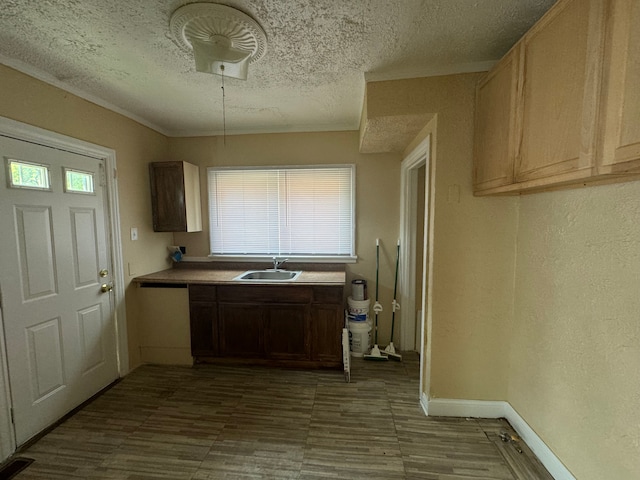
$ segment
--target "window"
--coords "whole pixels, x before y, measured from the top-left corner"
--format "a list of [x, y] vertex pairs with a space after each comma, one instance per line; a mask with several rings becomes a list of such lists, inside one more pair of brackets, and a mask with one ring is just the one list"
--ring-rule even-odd
[[217, 255], [252, 256], [277, 255], [308, 257], [354, 257], [354, 214], [355, 166], [351, 165], [331, 166], [271, 168], [208, 168], [210, 231], [211, 253]]
[[94, 192], [94, 178], [92, 173], [64, 168], [65, 186], [65, 192], [93, 194]]
[[13, 159], [7, 159], [9, 187], [14, 188], [26, 188], [51, 191], [49, 166], [33, 163], [20, 161]]

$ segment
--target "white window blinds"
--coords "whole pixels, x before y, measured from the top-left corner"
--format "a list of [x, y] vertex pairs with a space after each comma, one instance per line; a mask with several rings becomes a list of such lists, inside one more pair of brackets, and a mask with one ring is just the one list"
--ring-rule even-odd
[[208, 168], [211, 254], [248, 255], [354, 256], [354, 165], [336, 166], [274, 168]]

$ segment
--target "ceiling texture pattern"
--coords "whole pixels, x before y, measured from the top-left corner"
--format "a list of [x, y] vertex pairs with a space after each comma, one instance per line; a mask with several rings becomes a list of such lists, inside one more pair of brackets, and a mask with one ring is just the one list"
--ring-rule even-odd
[[[263, 59], [250, 65], [247, 81], [225, 78], [226, 134], [269, 132], [358, 130], [366, 81], [385, 80], [485, 70], [498, 60], [556, 0], [229, 0], [220, 2], [252, 16], [267, 33], [267, 48]], [[174, 10], [190, 2], [175, 0], [0, 0], [0, 62], [126, 115], [169, 136], [209, 135], [222, 133], [222, 93], [220, 76], [196, 72], [192, 53], [181, 49], [171, 35], [168, 22]]]

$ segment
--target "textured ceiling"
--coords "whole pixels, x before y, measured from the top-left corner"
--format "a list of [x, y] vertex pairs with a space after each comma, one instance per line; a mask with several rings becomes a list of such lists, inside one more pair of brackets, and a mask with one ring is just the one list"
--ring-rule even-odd
[[[366, 79], [370, 80], [404, 78], [482, 70], [501, 57], [556, 0], [231, 0], [222, 2], [252, 16], [264, 29], [269, 40], [265, 57], [250, 66], [248, 80], [225, 79], [226, 133], [238, 133], [358, 129]], [[175, 0], [0, 0], [0, 61], [133, 118], [169, 136], [222, 133], [222, 104], [221, 77], [196, 72], [192, 55], [180, 49], [170, 35], [169, 20], [174, 9], [191, 2]]]

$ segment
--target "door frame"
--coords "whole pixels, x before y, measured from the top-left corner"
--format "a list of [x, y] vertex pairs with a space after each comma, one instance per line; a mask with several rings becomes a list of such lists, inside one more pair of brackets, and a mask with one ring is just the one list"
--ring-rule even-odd
[[[107, 200], [106, 204], [107, 232], [110, 249], [114, 286], [113, 314], [115, 318], [118, 374], [123, 377], [129, 370], [125, 295], [124, 267], [123, 263], [119, 204], [115, 150], [90, 143], [0, 116], [0, 135], [105, 161], [105, 177]], [[10, 384], [8, 378], [8, 367], [3, 318], [0, 309], [0, 391], [5, 392], [0, 398], [0, 464], [16, 450], [15, 434], [11, 420]]]
[[[431, 210], [434, 196], [434, 163], [431, 153], [432, 135], [430, 134], [404, 158], [401, 164], [400, 240], [401, 244], [400, 267], [399, 275], [400, 303], [404, 312], [416, 312], [415, 288], [416, 280], [416, 253], [418, 248], [423, 248], [421, 317], [420, 322], [420, 331], [416, 336], [415, 319], [413, 314], [401, 315], [401, 346], [405, 349], [414, 349], [416, 337], [422, 342], [422, 351], [420, 361], [420, 395], [430, 390], [432, 294], [433, 260], [433, 224], [434, 216]], [[425, 202], [424, 241], [423, 245], [417, 245], [417, 219], [418, 173], [421, 166], [425, 166]]]

